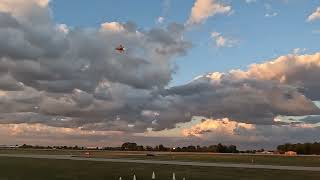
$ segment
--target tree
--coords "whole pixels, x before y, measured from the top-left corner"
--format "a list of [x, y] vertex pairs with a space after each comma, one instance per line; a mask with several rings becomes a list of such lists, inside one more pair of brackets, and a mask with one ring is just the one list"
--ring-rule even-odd
[[122, 144], [121, 149], [124, 150], [129, 151], [133, 151], [137, 150], [137, 144], [135, 143], [125, 142], [127, 143]]
[[159, 151], [167, 151], [167, 148], [161, 144], [158, 146]]
[[228, 153], [238, 153], [237, 147], [234, 145], [230, 145], [228, 148]]
[[302, 144], [300, 143], [296, 144], [292, 144], [288, 143], [281, 145], [277, 146], [277, 150], [281, 153], [283, 153], [287, 151], [294, 151], [298, 153], [299, 154], [320, 154], [320, 143], [314, 142], [316, 143], [306, 143]]

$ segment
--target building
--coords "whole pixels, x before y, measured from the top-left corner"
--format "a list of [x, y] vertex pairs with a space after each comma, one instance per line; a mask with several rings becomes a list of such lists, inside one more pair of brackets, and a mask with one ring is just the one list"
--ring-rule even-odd
[[15, 149], [19, 147], [19, 145], [0, 145], [0, 149]]
[[100, 147], [86, 147], [87, 150], [102, 150], [104, 148]]
[[257, 152], [256, 154], [266, 155], [270, 155], [275, 154], [271, 151], [263, 151], [261, 152]]
[[284, 153], [286, 154], [284, 155], [289, 156], [297, 156], [297, 152], [293, 151], [288, 151]]

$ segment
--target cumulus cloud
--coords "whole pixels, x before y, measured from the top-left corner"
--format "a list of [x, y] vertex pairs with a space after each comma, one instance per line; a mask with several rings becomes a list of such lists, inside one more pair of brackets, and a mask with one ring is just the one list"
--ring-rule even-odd
[[[162, 28], [141, 29], [131, 22], [123, 23], [115, 22], [103, 23], [100, 28], [71, 28], [66, 25], [57, 24], [53, 22], [49, 7], [38, 4], [37, 1], [21, 1], [17, 0], [1, 4], [0, 17], [0, 123], [4, 125], [9, 124], [37, 124], [51, 128], [69, 128], [84, 131], [119, 131], [125, 133], [141, 133], [151, 129], [157, 131], [168, 129], [174, 129], [178, 123], [189, 122], [193, 116], [211, 117], [216, 120], [226, 118], [239, 126], [243, 123], [257, 125], [276, 125], [280, 123], [273, 120], [279, 115], [290, 116], [319, 115], [319, 108], [312, 102], [320, 98], [319, 93], [320, 85], [318, 81], [320, 70], [320, 53], [309, 55], [300, 55], [294, 54], [277, 58], [261, 64], [254, 64], [247, 70], [234, 70], [224, 73], [216, 72], [201, 76], [182, 86], [168, 87], [174, 72], [172, 66], [174, 57], [185, 55], [192, 44], [183, 37], [185, 26], [180, 24], [172, 23]], [[199, 18], [189, 22], [198, 23], [215, 14], [225, 12], [232, 8], [213, 1], [210, 1], [209, 6]], [[123, 44], [127, 50], [123, 55], [113, 50], [118, 44]], [[202, 8], [204, 1], [200, 1], [195, 4], [194, 14], [198, 13], [197, 9]], [[214, 36], [219, 37], [222, 35], [215, 32]], [[215, 124], [210, 121], [206, 123]], [[225, 10], [216, 10], [220, 8]]]
[[206, 21], [209, 17], [214, 16], [218, 14], [223, 14], [228, 13], [232, 10], [231, 6], [227, 5], [224, 4], [216, 0], [196, 0], [193, 7], [192, 6], [191, 14], [187, 22], [187, 25], [193, 25], [202, 23]]
[[239, 123], [235, 121], [232, 121], [227, 118], [222, 118], [224, 119], [211, 120], [213, 119], [203, 119], [202, 122], [191, 127], [186, 129], [183, 129], [182, 132], [184, 136], [195, 136], [200, 137], [205, 133], [213, 132], [218, 134], [231, 135], [235, 135], [237, 129], [246, 129], [250, 130], [255, 128], [255, 126], [251, 124]]
[[165, 18], [161, 16], [159, 18], [158, 16], [157, 22], [160, 23], [160, 24], [164, 22]]
[[272, 12], [274, 13], [266, 13], [265, 16], [266, 17], [270, 18], [268, 17], [274, 17], [278, 15], [278, 13], [276, 12]]
[[320, 87], [315, 78], [318, 76], [319, 71], [320, 53], [316, 53], [311, 55], [295, 55], [281, 56], [274, 60], [261, 64], [254, 64], [250, 66], [248, 71], [231, 71], [237, 76], [249, 78], [247, 77], [251, 77], [257, 79], [265, 80], [276, 81], [282, 84], [286, 84], [296, 88], [302, 93], [313, 100], [318, 100], [320, 97], [316, 90]]
[[[170, 80], [172, 71], [170, 67], [170, 60], [173, 56], [185, 53], [190, 46], [190, 44], [181, 39], [181, 31], [179, 25], [173, 24], [169, 25], [168, 29], [153, 29], [147, 32], [137, 32], [135, 25], [131, 23], [123, 24], [115, 22], [102, 24], [103, 31], [95, 31], [90, 29], [76, 30], [71, 32], [65, 25], [59, 25], [58, 28], [51, 22], [44, 24], [37, 24], [33, 27], [29, 27], [30, 23], [20, 22], [17, 18], [13, 17], [9, 14], [2, 13], [1, 17], [8, 25], [1, 29], [0, 39], [2, 43], [0, 51], [3, 55], [2, 62], [12, 65], [10, 71], [14, 71], [15, 78], [24, 81], [28, 81], [26, 84], [30, 86], [37, 86], [37, 90], [45, 88], [60, 92], [66, 90], [72, 91], [77, 85], [80, 90], [92, 91], [104, 75], [110, 81], [132, 85], [138, 88], [145, 88], [146, 82], [150, 82], [149, 88], [166, 85]], [[114, 53], [114, 47], [121, 43], [127, 45], [128, 51], [124, 56]], [[28, 76], [37, 76], [36, 79], [31, 78], [27, 80]], [[18, 59], [24, 59], [21, 61], [14, 61]], [[29, 18], [27, 14], [24, 18]], [[25, 74], [21, 73], [29, 72]]]
[[257, 0], [245, 0], [246, 4], [247, 2], [248, 4], [257, 2]]
[[[103, 23], [100, 29], [87, 28], [83, 29], [73, 29], [64, 24], [54, 24], [49, 7], [42, 1], [28, 1], [9, 1], [1, 1], [0, 16], [0, 71], [1, 75], [0, 88], [6, 96], [1, 98], [2, 110], [1, 123], [17, 122], [18, 123], [39, 121], [54, 126], [80, 126], [91, 123], [100, 125], [89, 127], [103, 129], [99, 123], [103, 122], [106, 127], [119, 115], [122, 121], [114, 121], [114, 128], [118, 123], [122, 128], [124, 123], [135, 124], [135, 128], [143, 128], [149, 123], [138, 122], [146, 103], [154, 96], [153, 91], [162, 88], [168, 84], [173, 73], [171, 65], [173, 57], [185, 54], [192, 44], [182, 39], [184, 26], [174, 23], [169, 24], [166, 28], [155, 28], [148, 30], [138, 30], [135, 24], [130, 22], [126, 23], [111, 22]], [[124, 44], [127, 50], [125, 54], [120, 54], [113, 50], [118, 44]], [[55, 121], [63, 118], [63, 121]]]
[[[258, 79], [254, 77], [241, 77], [241, 73], [237, 72], [231, 72], [222, 75], [218, 81], [210, 78], [210, 75], [204, 76], [195, 80], [189, 84], [178, 87], [174, 87], [168, 90], [165, 98], [174, 97], [175, 102], [171, 109], [169, 104], [170, 110], [178, 117], [170, 116], [171, 122], [180, 120], [184, 117], [188, 119], [190, 115], [196, 115], [217, 118], [223, 118], [227, 117], [241, 122], [255, 124], [274, 124], [274, 118], [279, 115], [295, 115], [318, 114], [319, 110], [310, 99], [307, 98], [302, 94], [293, 86], [270, 80]], [[163, 115], [160, 111], [160, 120]]]
[[[35, 4], [42, 7], [47, 7], [50, 1], [51, 0], [31, 0], [27, 2], [23, 0], [2, 0], [0, 3], [0, 10], [2, 11], [11, 12], [20, 11], [17, 9], [22, 9], [26, 7], [27, 6], [31, 7], [30, 4]], [[15, 6], [17, 7], [14, 7]]]
[[156, 23], [160, 24], [164, 23], [168, 15], [169, 9], [170, 11], [171, 4], [171, 0], [163, 0], [162, 9], [161, 15], [156, 19]]
[[308, 16], [307, 21], [310, 22], [320, 19], [320, 7], [318, 7], [313, 13]]
[[265, 3], [264, 6], [266, 10], [265, 16], [266, 18], [270, 18], [278, 16], [278, 13], [274, 11], [272, 5], [268, 3]]
[[68, 34], [70, 32], [70, 28], [65, 24], [58, 24], [57, 27], [58, 31], [59, 31], [63, 33]]
[[213, 123], [217, 125], [210, 131], [203, 132], [198, 136], [193, 136], [189, 137], [195, 142], [200, 141], [208, 143], [213, 142], [217, 143], [222, 142], [226, 144], [236, 144], [239, 148], [243, 149], [254, 148], [258, 148], [275, 149], [277, 145], [282, 144], [286, 142], [296, 143], [311, 142], [317, 141], [316, 137], [320, 134], [319, 127], [304, 123], [292, 125], [273, 125], [269, 126], [263, 125], [251, 125], [239, 126], [237, 122], [231, 121], [230, 120], [225, 122], [231, 126], [229, 127], [225, 124], [221, 123], [221, 120], [209, 120]]
[[124, 26], [120, 23], [116, 22], [107, 22], [102, 24], [101, 25], [101, 29], [104, 30], [114, 31], [118, 32], [123, 31], [125, 30]]
[[305, 48], [296, 48], [294, 49], [293, 50], [293, 54], [297, 55], [305, 53], [307, 49]]
[[[312, 55], [293, 55], [283, 56], [265, 63], [251, 65], [247, 71], [233, 70], [227, 73], [212, 73], [197, 78], [190, 83], [185, 85], [168, 89], [164, 94], [165, 98], [173, 97], [170, 102], [176, 101], [172, 107], [166, 103], [166, 107], [170, 107], [171, 117], [172, 122], [180, 120], [184, 117], [188, 119], [188, 115], [197, 115], [218, 118], [223, 118], [227, 117], [241, 122], [255, 124], [274, 124], [275, 117], [282, 115], [292, 115], [296, 116], [312, 114], [319, 114], [319, 108], [312, 102], [320, 98], [317, 92], [319, 87], [315, 78], [318, 77], [320, 56], [317, 53]], [[160, 119], [164, 114], [160, 112]], [[166, 122], [164, 117], [161, 122]], [[172, 113], [177, 114], [175, 118]]]
[[237, 41], [230, 38], [228, 38], [222, 35], [221, 33], [217, 32], [212, 32], [211, 34], [211, 38], [214, 40], [217, 47], [233, 47], [237, 42]]

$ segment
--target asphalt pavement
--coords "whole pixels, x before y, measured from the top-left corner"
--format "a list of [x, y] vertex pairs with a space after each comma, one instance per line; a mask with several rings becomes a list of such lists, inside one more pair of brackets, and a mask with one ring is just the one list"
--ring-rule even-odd
[[248, 164], [223, 163], [198, 162], [171, 161], [153, 160], [145, 160], [121, 159], [99, 158], [95, 158], [77, 157], [69, 155], [38, 155], [34, 154], [30, 155], [24, 154], [0, 154], [0, 157], [26, 158], [45, 159], [65, 160], [88, 161], [108, 162], [123, 163], [128, 163], [151, 164], [174, 165], [188, 166], [192, 166], [213, 167], [238, 168], [259, 169], [285, 170], [302, 171], [315, 171], [320, 172], [320, 167], [316, 167], [294, 166], [288, 166], [270, 165]]

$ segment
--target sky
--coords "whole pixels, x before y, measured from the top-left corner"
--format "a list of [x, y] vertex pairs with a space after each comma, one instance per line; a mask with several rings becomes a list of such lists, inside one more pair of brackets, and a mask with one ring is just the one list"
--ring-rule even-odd
[[[307, 23], [306, 19], [315, 9], [320, 3], [316, 0], [311, 0], [307, 2], [303, 0], [256, 0], [246, 4], [246, 0], [232, 1], [229, 0], [227, 4], [232, 6], [232, 10], [228, 13], [212, 17], [202, 24], [185, 33], [185, 38], [191, 41], [195, 46], [188, 52], [187, 56], [179, 57], [175, 63], [177, 63], [178, 69], [170, 85], [180, 85], [188, 82], [197, 76], [214, 71], [227, 71], [231, 69], [246, 69], [249, 64], [256, 63], [260, 63], [278, 56], [288, 54], [297, 48], [306, 49], [304, 53], [311, 53], [316, 52], [320, 49], [316, 45], [319, 40], [319, 22]], [[190, 14], [190, 10], [194, 3], [194, 0], [161, 0], [152, 1], [144, 0], [138, 2], [128, 1], [121, 3], [115, 0], [103, 1], [105, 0], [84, 1], [70, 0], [66, 1], [62, 0], [55, 0], [51, 4], [54, 14], [54, 18], [56, 22], [67, 24], [74, 27], [99, 27], [101, 23], [107, 21], [126, 22], [130, 21], [134, 22], [141, 28], [148, 29], [154, 27], [162, 27], [169, 23], [174, 22], [184, 24], [187, 20]], [[235, 42], [228, 48], [222, 47], [217, 47], [214, 40], [210, 37], [212, 32], [219, 32], [226, 38], [230, 38]], [[276, 17], [266, 17], [266, 15], [276, 13]], [[159, 17], [163, 17], [163, 24], [157, 21]], [[69, 9], [73, 9], [71, 13]]]
[[[320, 51], [318, 45], [320, 38], [320, 3], [316, 0], [156, 0], [129, 1], [103, 0], [80, 1], [74, 0], [0, 0], [0, 138], [0, 144], [18, 144], [107, 146], [117, 146], [127, 141], [132, 141], [146, 145], [156, 145], [161, 143], [169, 146], [206, 145], [221, 143], [234, 144], [243, 149], [254, 148], [263, 148], [274, 149], [276, 145], [288, 142], [308, 142], [319, 141], [320, 129], [320, 116], [319, 101]], [[120, 44], [125, 45], [125, 53], [119, 53], [114, 49]]]

